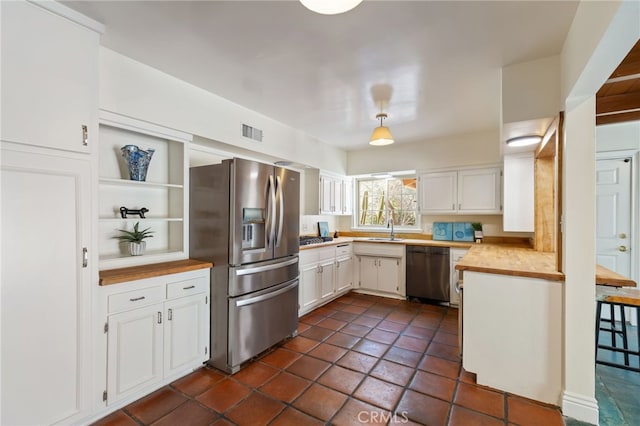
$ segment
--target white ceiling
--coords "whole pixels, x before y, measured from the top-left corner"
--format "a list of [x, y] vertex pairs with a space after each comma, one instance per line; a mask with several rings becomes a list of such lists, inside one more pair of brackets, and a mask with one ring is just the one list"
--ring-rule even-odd
[[350, 150], [366, 147], [381, 104], [389, 117], [386, 121], [398, 143], [425, 141], [432, 138], [498, 128], [500, 124], [500, 70], [503, 66], [559, 54], [576, 9], [577, 1], [384, 1], [366, 0], [352, 11], [339, 15], [318, 15], [306, 9], [296, 0], [278, 1], [65, 1], [67, 5], [105, 24], [107, 29], [102, 39], [103, 45], [334, 145]]

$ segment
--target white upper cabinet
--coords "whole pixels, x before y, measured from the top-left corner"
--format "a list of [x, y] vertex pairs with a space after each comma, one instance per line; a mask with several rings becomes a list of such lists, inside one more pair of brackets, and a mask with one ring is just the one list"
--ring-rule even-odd
[[[86, 153], [91, 152], [97, 140], [99, 36], [103, 30], [103, 26], [55, 2], [30, 3], [21, 1], [2, 1], [1, 46], [2, 73], [1, 138], [6, 141]], [[70, 19], [60, 16], [66, 14]]]
[[453, 171], [447, 172], [427, 173], [420, 176], [420, 200], [422, 213], [455, 213], [457, 204], [457, 172]]
[[465, 214], [498, 214], [502, 213], [501, 206], [501, 172], [499, 167], [490, 168], [463, 170], [458, 171], [458, 213]]
[[499, 167], [490, 167], [488, 168], [468, 169], [426, 173], [419, 175], [421, 214], [501, 214], [501, 172]]
[[328, 174], [315, 169], [316, 170], [306, 170], [304, 173], [305, 182], [304, 187], [305, 195], [300, 199], [304, 202], [301, 206], [301, 214], [312, 215], [351, 215], [353, 211], [353, 180], [347, 177]]
[[535, 160], [533, 152], [508, 155], [504, 156], [504, 205], [503, 230], [513, 232], [534, 232], [534, 184]]

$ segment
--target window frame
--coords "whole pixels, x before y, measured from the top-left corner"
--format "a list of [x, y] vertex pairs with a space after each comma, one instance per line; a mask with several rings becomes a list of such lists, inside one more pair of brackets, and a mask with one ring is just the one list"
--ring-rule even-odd
[[386, 198], [388, 195], [388, 180], [416, 179], [415, 200], [415, 214], [416, 218], [415, 225], [410, 226], [404, 225], [394, 224], [394, 230], [401, 232], [421, 232], [422, 228], [419, 200], [419, 181], [417, 172], [412, 171], [405, 174], [395, 174], [383, 177], [372, 175], [367, 175], [354, 177], [353, 182], [353, 194], [354, 202], [352, 220], [352, 229], [356, 230], [365, 231], [385, 232], [390, 230], [386, 223], [381, 225], [361, 225], [359, 219], [362, 213], [362, 201], [360, 198], [360, 186], [361, 182], [378, 181], [384, 180], [386, 182], [384, 192]]

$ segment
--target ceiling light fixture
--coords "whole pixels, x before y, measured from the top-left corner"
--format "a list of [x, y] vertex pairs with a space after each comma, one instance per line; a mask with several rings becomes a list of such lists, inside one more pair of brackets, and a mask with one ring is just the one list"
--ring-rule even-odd
[[363, 0], [300, 0], [301, 3], [307, 8], [312, 11], [320, 14], [331, 15], [343, 13], [348, 11], [354, 8], [360, 4]]
[[528, 136], [523, 136], [511, 138], [506, 141], [506, 144], [511, 147], [521, 147], [533, 145], [538, 144], [542, 139], [542, 137], [537, 135], [526, 135]]
[[380, 126], [376, 127], [373, 132], [371, 136], [369, 144], [376, 146], [382, 146], [392, 144], [395, 142], [388, 127], [383, 126], [383, 121], [388, 115], [382, 112], [376, 115], [376, 119], [380, 119]]

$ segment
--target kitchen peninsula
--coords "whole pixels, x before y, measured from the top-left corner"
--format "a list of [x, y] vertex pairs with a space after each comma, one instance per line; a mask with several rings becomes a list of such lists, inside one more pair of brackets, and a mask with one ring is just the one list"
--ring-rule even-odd
[[[462, 274], [464, 297], [462, 317], [463, 325], [463, 368], [477, 374], [477, 383], [555, 405], [560, 405], [562, 394], [562, 317], [564, 274], [555, 269], [555, 253], [535, 251], [531, 249], [492, 245], [474, 245], [455, 268]], [[598, 265], [594, 283], [613, 286], [636, 286], [635, 282]]]

